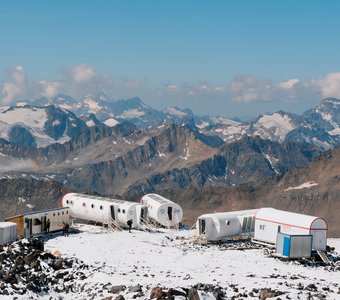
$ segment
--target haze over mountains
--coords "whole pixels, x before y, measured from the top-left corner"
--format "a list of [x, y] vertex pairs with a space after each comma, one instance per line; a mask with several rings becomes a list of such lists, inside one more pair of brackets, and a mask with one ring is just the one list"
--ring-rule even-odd
[[[338, 157], [338, 150], [329, 150], [340, 146], [340, 100], [333, 98], [323, 99], [320, 104], [300, 115], [280, 111], [275, 113], [261, 115], [253, 121], [245, 122], [214, 116], [197, 116], [190, 109], [168, 108], [160, 111], [146, 105], [138, 98], [112, 102], [101, 92], [97, 95], [88, 95], [81, 102], [62, 94], [53, 99], [40, 99], [26, 103], [19, 103], [15, 106], [0, 108], [0, 147], [1, 181], [0, 188], [2, 217], [33, 209], [40, 209], [58, 205], [58, 198], [66, 191], [76, 191], [110, 196], [114, 195], [137, 201], [146, 193], [157, 192], [173, 199], [197, 214], [207, 202], [210, 209], [251, 208], [265, 204], [282, 208], [282, 191], [277, 189], [292, 169], [309, 170], [309, 164], [326, 150]], [[339, 198], [339, 185], [336, 177], [340, 173], [338, 165], [323, 158], [326, 165], [333, 164], [333, 171], [325, 174], [321, 184], [306, 173], [303, 177], [307, 181], [296, 180], [296, 185], [311, 181], [319, 184], [304, 188], [320, 190], [320, 206]], [[302, 199], [299, 189], [283, 193]], [[314, 163], [315, 173], [320, 173], [326, 167]], [[285, 203], [294, 210], [300, 210], [302, 205]], [[188, 214], [188, 223], [194, 219], [195, 213]], [[320, 209], [326, 215], [333, 212]], [[268, 192], [267, 186], [278, 194]], [[314, 207], [306, 205], [312, 212]]]

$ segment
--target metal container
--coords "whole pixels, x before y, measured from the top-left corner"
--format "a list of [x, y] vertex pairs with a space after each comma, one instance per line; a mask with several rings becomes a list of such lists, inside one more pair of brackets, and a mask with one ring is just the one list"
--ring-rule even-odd
[[312, 235], [292, 235], [279, 232], [277, 235], [276, 248], [276, 254], [288, 258], [307, 258], [311, 257], [313, 237]]

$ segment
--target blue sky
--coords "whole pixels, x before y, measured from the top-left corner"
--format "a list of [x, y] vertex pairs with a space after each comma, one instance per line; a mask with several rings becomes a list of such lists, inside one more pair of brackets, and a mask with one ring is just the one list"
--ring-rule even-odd
[[299, 113], [317, 104], [324, 97], [340, 97], [340, 48], [338, 15], [340, 8], [340, 1], [268, 1], [199, 1], [183, 0], [161, 1], [104, 1], [29, 1], [1, 0], [0, 5], [0, 96], [3, 105], [15, 100], [45, 96], [52, 97], [58, 93], [66, 93], [78, 98], [89, 92], [104, 91], [112, 100], [140, 96], [145, 103], [158, 108], [169, 106], [189, 107], [197, 113], [219, 114], [229, 116], [252, 115], [281, 109]]

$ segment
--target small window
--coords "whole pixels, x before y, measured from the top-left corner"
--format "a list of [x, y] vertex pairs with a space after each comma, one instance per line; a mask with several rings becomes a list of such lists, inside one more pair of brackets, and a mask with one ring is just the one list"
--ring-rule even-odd
[[62, 212], [62, 215], [64, 215], [64, 212]]
[[66, 211], [66, 214], [68, 214], [68, 211]]
[[229, 227], [230, 224], [230, 221], [228, 220], [227, 219], [226, 223]]
[[86, 205], [86, 203], [84, 201], [82, 205], [83, 205], [84, 208]]
[[36, 218], [34, 220], [34, 225], [41, 225], [42, 224], [40, 219]]
[[125, 209], [124, 210], [123, 208], [122, 213], [125, 214]]
[[91, 208], [94, 208], [94, 204], [91, 204]]
[[119, 214], [121, 210], [119, 209], [121, 208], [118, 208], [118, 212]]
[[265, 228], [265, 225], [259, 225], [259, 229], [262, 230], [266, 229]]
[[59, 216], [60, 214], [58, 211], [57, 215]]
[[103, 206], [101, 204], [100, 206], [100, 210], [103, 210]]
[[55, 217], [55, 213], [53, 213], [54, 218]]
[[69, 204], [69, 200], [66, 200], [66, 203]]

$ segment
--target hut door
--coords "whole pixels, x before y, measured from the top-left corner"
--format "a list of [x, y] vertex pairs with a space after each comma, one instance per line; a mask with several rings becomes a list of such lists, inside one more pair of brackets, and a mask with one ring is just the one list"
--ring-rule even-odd
[[172, 207], [168, 207], [168, 215], [170, 222], [172, 219]]
[[199, 219], [199, 234], [204, 234], [206, 229], [206, 223], [205, 219]]
[[146, 207], [142, 207], [141, 210], [140, 218], [141, 222], [147, 221], [146, 220], [147, 209]]
[[32, 234], [32, 219], [29, 219], [29, 233]]
[[46, 216], [42, 217], [41, 218], [41, 232], [44, 232], [46, 229]]
[[111, 217], [114, 221], [115, 219], [115, 214], [114, 207], [112, 204], [110, 207]]

